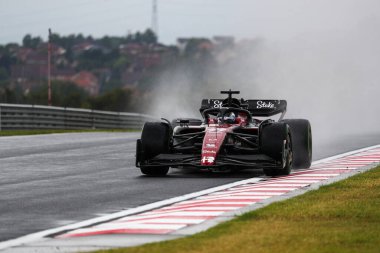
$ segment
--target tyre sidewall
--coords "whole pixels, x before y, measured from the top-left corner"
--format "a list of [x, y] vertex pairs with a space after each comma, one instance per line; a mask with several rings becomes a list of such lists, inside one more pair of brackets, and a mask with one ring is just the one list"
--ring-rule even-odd
[[280, 121], [289, 125], [292, 137], [293, 147], [293, 167], [297, 169], [304, 168], [308, 168], [311, 166], [312, 158], [312, 137], [311, 126], [308, 120], [304, 119], [288, 119]]
[[260, 135], [260, 142], [261, 152], [277, 161], [281, 161], [281, 165], [277, 168], [270, 168], [264, 169], [264, 173], [268, 176], [289, 175], [292, 169], [292, 153], [290, 156], [283, 154], [284, 144], [285, 139], [288, 146], [289, 144], [289, 149], [292, 150], [292, 140], [290, 131], [290, 127], [285, 123], [281, 122], [277, 122], [262, 127]]
[[148, 122], [144, 124], [141, 136], [141, 149], [144, 155], [144, 159], [149, 159], [159, 154], [166, 153], [169, 151], [170, 135], [170, 127], [167, 123], [159, 122]]

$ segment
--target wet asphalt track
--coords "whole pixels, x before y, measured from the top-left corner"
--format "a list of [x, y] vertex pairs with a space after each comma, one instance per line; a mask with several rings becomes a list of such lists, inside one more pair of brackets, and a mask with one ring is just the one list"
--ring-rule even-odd
[[[76, 134], [62, 134], [21, 137], [0, 137], [0, 241], [14, 238], [27, 234], [95, 217], [101, 215], [134, 207], [224, 184], [260, 175], [262, 171], [244, 171], [231, 174], [222, 173], [215, 174], [186, 171], [172, 170], [167, 178], [152, 178], [141, 176], [140, 171], [134, 167], [134, 160], [135, 140], [140, 133], [80, 133]], [[314, 148], [314, 160], [348, 151], [380, 143], [380, 135], [364, 135], [351, 138], [340, 138], [325, 145], [321, 144]]]

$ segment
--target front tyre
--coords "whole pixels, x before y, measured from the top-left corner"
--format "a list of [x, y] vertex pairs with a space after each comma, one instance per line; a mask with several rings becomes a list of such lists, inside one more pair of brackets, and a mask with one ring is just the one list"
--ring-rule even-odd
[[159, 122], [146, 122], [143, 127], [141, 137], [141, 148], [144, 155], [144, 159], [148, 160], [159, 154], [167, 153], [169, 149], [170, 135], [170, 128], [167, 123]]
[[281, 162], [281, 166], [276, 168], [264, 168], [264, 174], [268, 176], [273, 176], [290, 175], [293, 165], [293, 157], [292, 140], [289, 127], [286, 123], [273, 123], [262, 128], [261, 137], [261, 149], [263, 153], [276, 160]]
[[170, 135], [171, 131], [170, 127], [167, 123], [159, 122], [148, 122], [144, 124], [141, 136], [141, 139], [137, 140], [136, 151], [136, 166], [140, 168], [141, 172], [146, 175], [153, 176], [165, 176], [169, 170], [169, 166], [149, 166], [149, 160], [160, 154], [164, 154], [169, 152]]
[[303, 169], [311, 167], [312, 157], [312, 135], [311, 126], [308, 120], [304, 119], [287, 119], [280, 121], [289, 125], [292, 138], [294, 156], [293, 161], [293, 167], [296, 169]]

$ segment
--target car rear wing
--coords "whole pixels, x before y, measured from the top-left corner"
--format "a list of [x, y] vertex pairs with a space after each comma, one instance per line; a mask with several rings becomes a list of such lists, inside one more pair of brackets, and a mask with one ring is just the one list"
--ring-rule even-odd
[[[248, 100], [232, 98], [232, 106], [248, 110], [253, 116], [264, 117], [269, 117], [277, 114], [282, 113], [281, 120], [286, 112], [287, 104], [287, 100]], [[226, 104], [226, 99], [203, 99], [200, 110], [201, 114], [206, 109], [214, 108], [229, 107]]]

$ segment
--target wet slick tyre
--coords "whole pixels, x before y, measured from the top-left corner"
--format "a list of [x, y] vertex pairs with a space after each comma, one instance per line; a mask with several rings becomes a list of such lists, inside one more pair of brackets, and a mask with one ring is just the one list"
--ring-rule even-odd
[[154, 166], [144, 165], [144, 161], [146, 161], [158, 155], [163, 153], [167, 153], [169, 149], [170, 127], [167, 123], [159, 122], [148, 122], [144, 124], [141, 136], [141, 146], [140, 148], [142, 153], [141, 158], [142, 162], [141, 163], [140, 169], [143, 174], [153, 176], [163, 176], [167, 174], [169, 169], [169, 166]]
[[263, 127], [261, 131], [261, 149], [263, 153], [271, 157], [277, 161], [281, 161], [282, 166], [280, 166], [277, 168], [264, 168], [264, 174], [268, 176], [274, 176], [289, 175], [292, 169], [292, 162], [293, 158], [292, 143], [291, 135], [289, 126], [285, 123], [274, 123]]
[[311, 126], [308, 120], [304, 119], [287, 119], [280, 121], [289, 125], [292, 138], [293, 152], [293, 168], [298, 169], [303, 169], [311, 167], [312, 157], [312, 135]]

